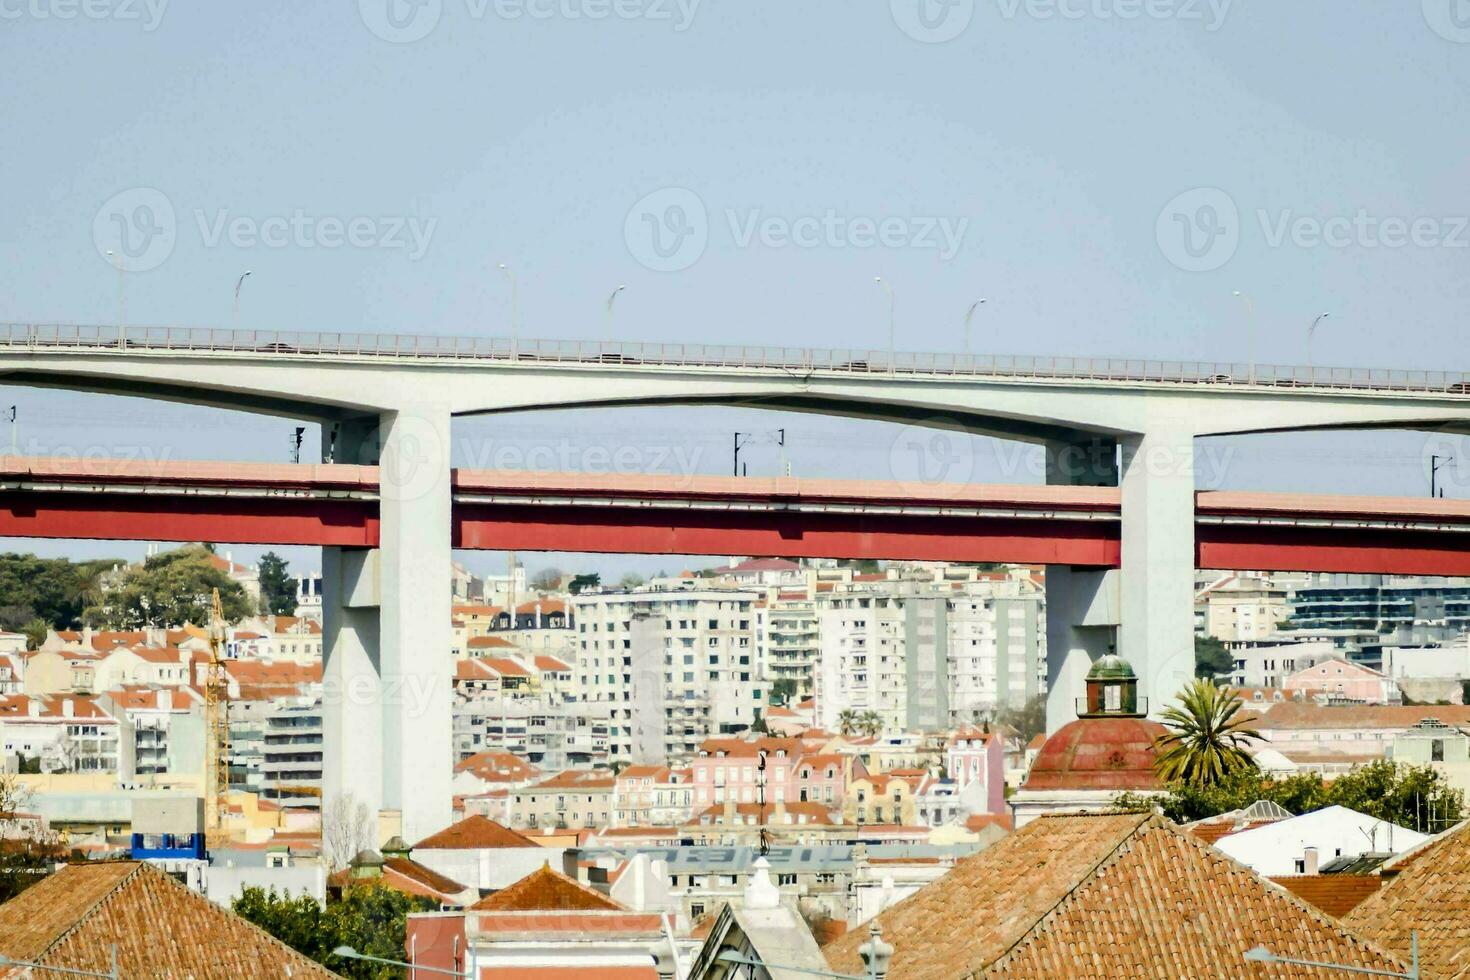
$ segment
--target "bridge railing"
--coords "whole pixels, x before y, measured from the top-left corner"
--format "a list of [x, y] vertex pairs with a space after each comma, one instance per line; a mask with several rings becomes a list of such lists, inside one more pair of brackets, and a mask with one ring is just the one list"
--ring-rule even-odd
[[238, 353], [290, 356], [336, 356], [447, 360], [487, 360], [533, 364], [658, 366], [769, 370], [799, 376], [817, 372], [842, 374], [1134, 382], [1164, 384], [1417, 392], [1470, 396], [1470, 372], [1267, 365], [1227, 362], [874, 351], [758, 346], [558, 340], [515, 340], [506, 338], [341, 332], [298, 332], [150, 326], [123, 327], [52, 324], [0, 324], [0, 348], [89, 350], [94, 352], [171, 351]]

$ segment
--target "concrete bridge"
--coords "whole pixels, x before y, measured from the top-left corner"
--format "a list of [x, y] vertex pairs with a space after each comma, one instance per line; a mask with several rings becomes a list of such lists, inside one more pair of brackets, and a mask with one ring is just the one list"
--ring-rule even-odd
[[[337, 545], [324, 548], [326, 685], [335, 695], [326, 706], [327, 796], [349, 789], [372, 806], [402, 811], [408, 838], [440, 828], [449, 818], [448, 768], [425, 763], [450, 757], [449, 594], [446, 579], [454, 533], [449, 424], [454, 416], [555, 408], [625, 405], [723, 404], [861, 417], [980, 433], [1045, 445], [1050, 485], [1117, 488], [1118, 569], [1056, 565], [1049, 567], [1049, 673], [1059, 716], [1091, 659], [1106, 650], [1113, 624], [1152, 704], [1164, 701], [1192, 672], [1192, 589], [1196, 517], [1193, 440], [1203, 436], [1298, 430], [1384, 428], [1470, 432], [1470, 375], [1441, 372], [1311, 368], [1119, 359], [1011, 358], [696, 345], [502, 341], [479, 338], [17, 324], [0, 327], [0, 375], [13, 384], [140, 396], [316, 421], [330, 462], [379, 466], [377, 548]], [[395, 696], [412, 679], [421, 698]]]

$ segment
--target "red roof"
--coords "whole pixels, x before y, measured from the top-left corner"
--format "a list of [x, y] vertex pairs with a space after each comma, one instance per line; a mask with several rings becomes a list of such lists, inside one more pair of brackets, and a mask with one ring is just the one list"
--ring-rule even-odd
[[481, 815], [472, 815], [426, 838], [415, 845], [415, 849], [457, 849], [461, 850], [495, 848], [535, 848], [537, 844], [519, 833]]
[[1161, 788], [1154, 768], [1155, 756], [1154, 739], [1167, 731], [1161, 724], [1141, 718], [1107, 717], [1077, 719], [1047, 738], [1023, 785], [1028, 790], [1148, 790]]

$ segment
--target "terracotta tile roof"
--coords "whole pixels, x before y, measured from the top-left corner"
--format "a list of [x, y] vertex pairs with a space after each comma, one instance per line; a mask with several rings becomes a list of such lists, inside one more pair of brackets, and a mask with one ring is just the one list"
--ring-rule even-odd
[[1023, 786], [1025, 790], [1149, 790], [1161, 788], [1154, 767], [1155, 754], [1154, 739], [1167, 731], [1162, 724], [1141, 718], [1100, 717], [1079, 719], [1068, 724], [1049, 737], [1034, 761]]
[[503, 637], [488, 635], [468, 638], [467, 649], [508, 648], [514, 648], [515, 644]]
[[94, 650], [101, 652], [108, 651], [120, 646], [130, 647], [147, 643], [147, 634], [143, 631], [100, 631], [93, 634], [90, 643]]
[[1272, 881], [1285, 888], [1298, 898], [1331, 916], [1340, 919], [1378, 890], [1383, 880], [1378, 875], [1354, 874], [1272, 876]]
[[604, 770], [564, 770], [522, 792], [596, 789], [612, 789], [615, 785], [615, 777], [611, 772]]
[[528, 838], [482, 815], [472, 815], [426, 838], [415, 845], [415, 849], [474, 849], [497, 848], [532, 848], [538, 846]]
[[466, 616], [489, 617], [497, 616], [505, 611], [499, 606], [481, 604], [454, 604], [451, 611], [453, 616], [459, 617]]
[[626, 911], [623, 906], [597, 891], [543, 865], [540, 869], [483, 899], [470, 907], [477, 911]]
[[765, 737], [749, 741], [737, 738], [709, 738], [700, 745], [701, 754], [712, 756], [723, 755], [733, 757], [756, 757], [761, 749], [765, 749], [771, 757], [782, 751], [789, 757], [794, 757], [800, 754], [804, 747], [801, 739]]
[[1000, 826], [1003, 830], [1009, 831], [1013, 829], [1011, 815], [1007, 813], [976, 813], [968, 816], [964, 822], [965, 829], [972, 833], [978, 833], [990, 825]]
[[1259, 730], [1306, 729], [1355, 729], [1406, 728], [1432, 716], [1449, 725], [1470, 724], [1470, 706], [1460, 705], [1323, 705], [1290, 701], [1272, 705], [1271, 709], [1259, 717], [1252, 725]]
[[[976, 855], [961, 860], [945, 875], [879, 916], [885, 940], [896, 947], [889, 980], [935, 980], [964, 977], [1086, 977], [1096, 979], [1266, 976], [1242, 960], [1246, 950], [1262, 943], [1278, 955], [1402, 972], [1406, 965], [1156, 815], [1107, 813], [1041, 817]], [[825, 949], [831, 968], [856, 975], [863, 971], [856, 949], [867, 939], [867, 930], [858, 928]], [[1270, 976], [1317, 975], [1275, 972]]]
[[455, 673], [454, 680], [458, 682], [464, 682], [498, 680], [499, 676], [483, 661], [474, 658], [458, 660], [455, 664]]
[[556, 613], [564, 613], [566, 608], [564, 600], [549, 598], [544, 598], [521, 603], [516, 608], [516, 614], [534, 614], [539, 606], [542, 615], [550, 615]]
[[249, 976], [332, 977], [336, 975], [283, 944], [240, 917], [197, 894], [151, 866], [136, 861], [70, 865], [0, 906], [0, 951], [9, 957], [67, 969], [106, 971], [112, 943], [117, 943], [121, 975], [128, 977], [184, 977], [233, 979]]
[[453, 772], [469, 772], [485, 782], [518, 782], [535, 778], [540, 775], [540, 770], [511, 753], [487, 751], [475, 754], [455, 765]]
[[[384, 859], [381, 877], [368, 882], [406, 894], [433, 899], [438, 902], [451, 903], [466, 891], [467, 887], [408, 858], [393, 857]], [[331, 887], [340, 889], [353, 884], [350, 868], [345, 868], [329, 876], [328, 883]]]
[[652, 778], [656, 780], [662, 780], [668, 778], [670, 771], [667, 767], [652, 765], [629, 765], [618, 774], [617, 779], [621, 780], [637, 778]]
[[132, 653], [147, 662], [161, 664], [182, 664], [185, 658], [177, 646], [167, 647], [157, 647], [138, 645], [129, 648]]
[[538, 655], [534, 658], [537, 669], [544, 671], [559, 672], [570, 672], [574, 669], [572, 665], [560, 659], [546, 655]]
[[532, 675], [527, 669], [514, 660], [503, 657], [488, 657], [480, 660], [479, 662], [486, 665], [502, 677], [523, 677], [528, 678]]
[[1380, 871], [1386, 879], [1379, 890], [1356, 906], [1343, 920], [1344, 925], [1402, 957], [1408, 956], [1411, 930], [1418, 930], [1421, 963], [1425, 977], [1444, 978], [1470, 978], [1470, 889], [1470, 822], [1463, 823], [1384, 865]]

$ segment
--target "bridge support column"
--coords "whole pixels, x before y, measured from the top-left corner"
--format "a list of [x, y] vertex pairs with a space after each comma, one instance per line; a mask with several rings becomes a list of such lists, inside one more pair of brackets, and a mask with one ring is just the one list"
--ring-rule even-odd
[[379, 827], [394, 823], [381, 819], [384, 811], [400, 815], [402, 837], [415, 842], [449, 824], [452, 814], [451, 781], [452, 763], [450, 589], [451, 514], [449, 412], [445, 406], [417, 405], [382, 414], [378, 420], [338, 426], [331, 456], [338, 462], [377, 463], [380, 477], [380, 548], [371, 552], [325, 549], [324, 562], [325, 649], [324, 760], [325, 804], [336, 794], [349, 794], [377, 813]]
[[1147, 697], [1150, 714], [1157, 714], [1194, 675], [1195, 481], [1193, 435], [1185, 431], [1165, 429], [1121, 440], [1121, 611], [1120, 652], [1139, 675], [1139, 695]]
[[[1054, 732], [1077, 717], [1077, 702], [1085, 693], [1085, 677], [1093, 662], [1106, 653], [1113, 642], [1119, 620], [1120, 576], [1116, 570], [1084, 569], [1054, 564], [1046, 569], [1047, 695], [1047, 734]], [[1046, 446], [1046, 473], [1048, 485], [1091, 486], [1118, 486], [1117, 445], [1112, 439], [1098, 437], [1051, 443]]]

